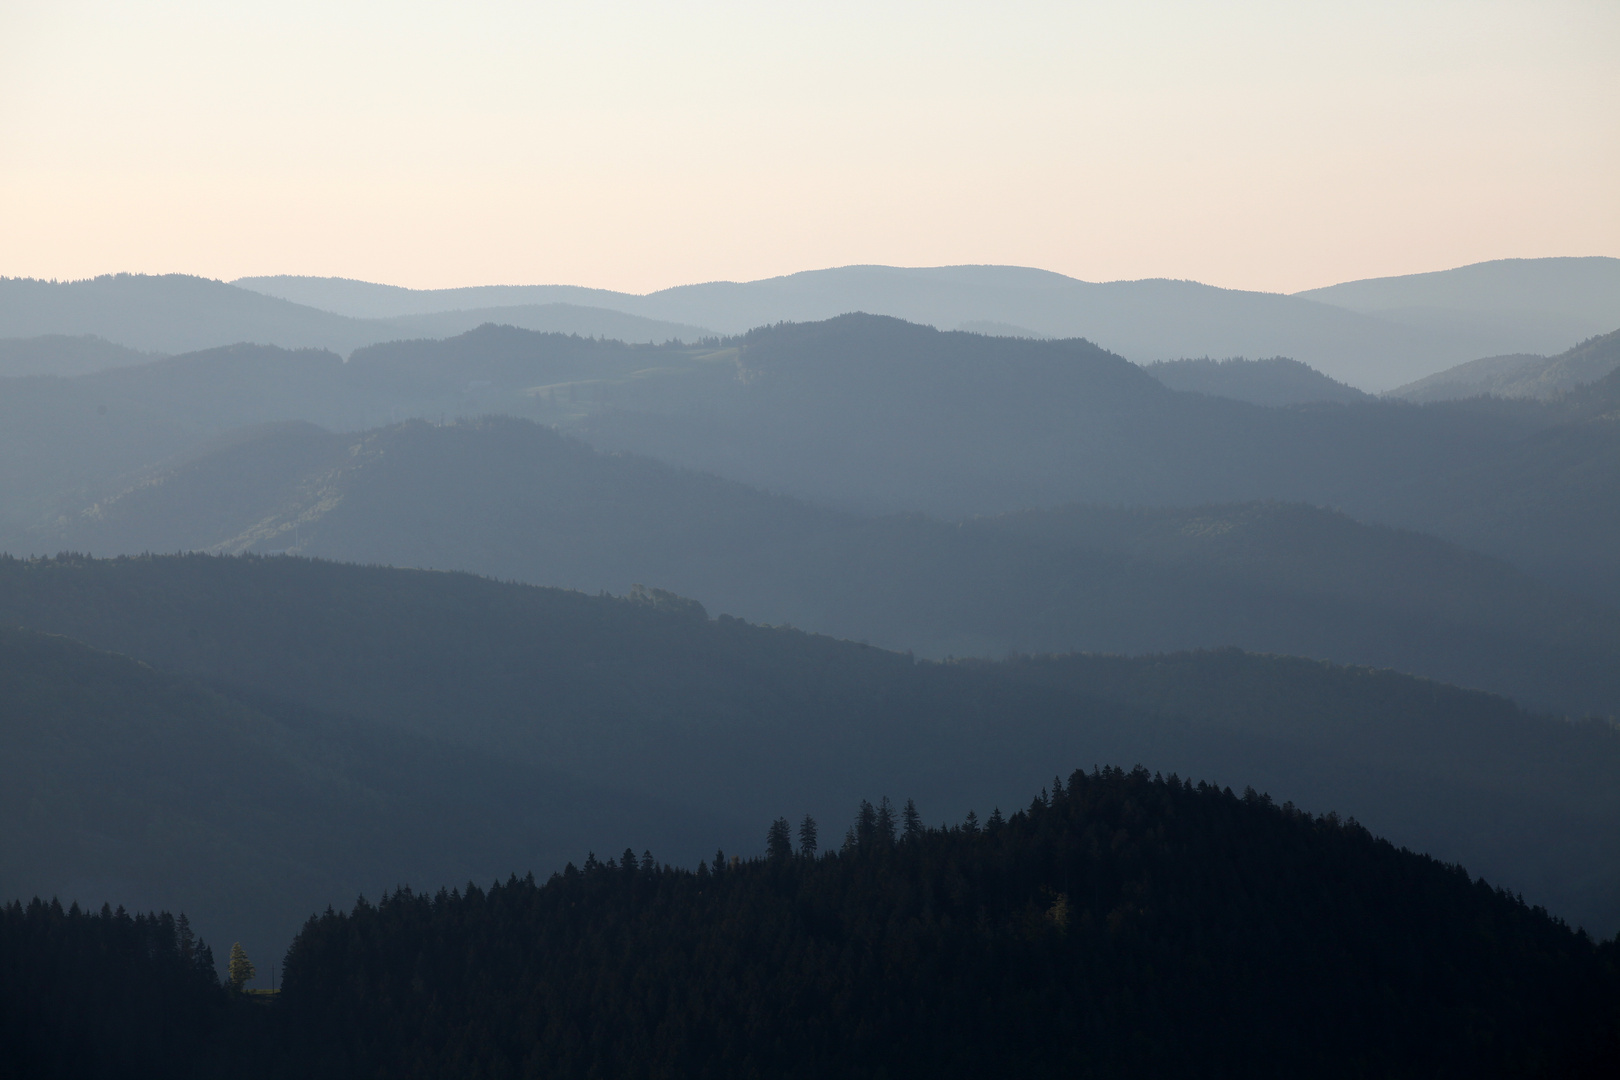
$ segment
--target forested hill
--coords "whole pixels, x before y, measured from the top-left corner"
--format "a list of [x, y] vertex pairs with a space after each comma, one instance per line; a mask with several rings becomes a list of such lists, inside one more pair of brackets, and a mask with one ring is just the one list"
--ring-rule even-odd
[[[298, 558], [0, 559], [0, 624], [69, 636], [200, 685], [255, 720], [235, 744], [193, 739], [152, 706], [147, 734], [128, 730], [162, 803], [119, 856], [132, 881], [161, 866], [178, 822], [193, 821], [209, 875], [236, 878], [264, 939], [289, 931], [311, 902], [304, 882], [333, 881], [369, 895], [398, 882], [378, 860], [408, 849], [432, 879], [556, 865], [577, 847], [649, 842], [624, 835], [626, 822], [656, 821], [665, 857], [690, 862], [711, 843], [750, 844], [754, 822], [783, 812], [828, 814], [885, 784], [916, 797], [931, 818], [1004, 804], [1063, 761], [1128, 762], [1259, 787], [1313, 809], [1352, 814], [1397, 842], [1456, 861], [1602, 934], [1620, 925], [1620, 735], [1610, 723], [1574, 723], [1526, 714], [1504, 699], [1386, 672], [1224, 651], [1131, 660], [1090, 656], [941, 664], [790, 630], [711, 618], [694, 602], [647, 591], [625, 600], [507, 584], [463, 575], [341, 565]], [[63, 820], [49, 806], [107, 807], [125, 817], [99, 828], [90, 810], [82, 836], [112, 835], [137, 819], [108, 802], [106, 740], [85, 735], [15, 743], [27, 726], [2, 730], [19, 777], [7, 791], [39, 790], [45, 821]], [[2, 876], [15, 896], [95, 881], [99, 899], [119, 899], [93, 843], [64, 863], [59, 845], [9, 863]], [[239, 803], [207, 794], [233, 754], [287, 779], [245, 786]], [[67, 730], [101, 731], [113, 720], [73, 720], [92, 706], [67, 700], [53, 707]], [[31, 802], [5, 802], [5, 835], [27, 835]], [[329, 776], [330, 806], [297, 794]], [[57, 694], [34, 679], [31, 701]], [[283, 860], [299, 875], [264, 874]]]
[[870, 316], [847, 316], [824, 323], [773, 327], [751, 332], [740, 342], [733, 372], [708, 364], [667, 380], [630, 382], [603, 392], [604, 406], [580, 420], [582, 434], [603, 448], [635, 451], [815, 501], [874, 510], [916, 510], [948, 518], [1077, 502], [1135, 505], [1181, 505], [1273, 498], [1336, 506], [1364, 520], [1417, 529], [1511, 561], [1572, 587], [1620, 598], [1620, 560], [1604, 540], [1620, 527], [1620, 476], [1615, 425], [1591, 425], [1563, 409], [1526, 402], [1518, 408], [1373, 402], [1272, 408], [1169, 390], [1134, 365], [1078, 342], [1048, 342], [951, 334]]
[[1147, 372], [1169, 388], [1235, 399], [1261, 405], [1276, 406], [1330, 402], [1355, 403], [1371, 400], [1366, 393], [1329, 377], [1297, 361], [1283, 357], [1249, 360], [1244, 358], [1216, 359], [1206, 358], [1155, 362], [1146, 366]]
[[278, 1000], [226, 994], [194, 960], [198, 947], [174, 919], [82, 914], [39, 903], [0, 910], [1, 1071], [66, 1077], [327, 1078], [364, 1076], [739, 1077], [1231, 1076], [1608, 1078], [1620, 1064], [1620, 948], [1594, 941], [1463, 870], [1395, 847], [1356, 823], [1177, 777], [1106, 768], [1055, 780], [1023, 809], [930, 828], [912, 804], [864, 801], [840, 844], [841, 821], [777, 820], [766, 833], [763, 858], [715, 852], [692, 871], [661, 864], [648, 849], [568, 864], [543, 882], [513, 874], [489, 887], [402, 889], [309, 919], [286, 955]]
[[1042, 341], [952, 333], [871, 316], [845, 316], [825, 323], [767, 327], [735, 341], [695, 346], [634, 346], [489, 326], [444, 342], [406, 342], [360, 351], [345, 365], [333, 354], [238, 347], [65, 380], [18, 380], [0, 394], [0, 465], [30, 460], [28, 469], [0, 468], [0, 524], [13, 551], [18, 534], [115, 494], [166, 461], [237, 425], [297, 419], [352, 430], [419, 416], [436, 420], [504, 412], [556, 424], [606, 450], [638, 452], [780, 493], [862, 512], [922, 511], [945, 519], [1076, 503], [1177, 506], [1273, 499], [1337, 507], [1364, 521], [1415, 529], [1508, 561], [1565, 587], [1620, 603], [1620, 556], [1607, 540], [1620, 526], [1615, 425], [1590, 422], [1566, 403], [1329, 404], [1273, 408], [1168, 389], [1137, 366], [1080, 340]]
[[1551, 357], [1520, 354], [1486, 358], [1459, 365], [1391, 391], [1390, 396], [1416, 402], [1461, 399], [1484, 395], [1511, 398], [1554, 399], [1579, 387], [1599, 381], [1620, 367], [1620, 330], [1586, 340], [1560, 354]]
[[505, 579], [623, 594], [639, 581], [698, 598], [712, 609], [758, 622], [781, 623], [932, 657], [1083, 651], [1135, 654], [1224, 645], [1384, 667], [1507, 694], [1526, 704], [1576, 714], [1620, 715], [1620, 615], [1540, 584], [1513, 568], [1427, 537], [1359, 524], [1342, 514], [1297, 505], [1257, 504], [1148, 511], [1097, 507], [1031, 511], [950, 524], [911, 515], [867, 520], [630, 455], [609, 455], [524, 420], [486, 418], [445, 425], [417, 422], [346, 436], [295, 423], [231, 433], [183, 463], [26, 539], [34, 551], [85, 550], [101, 555], [180, 550], [283, 551], [354, 562], [465, 570]]
[[1112, 770], [1060, 780], [1012, 817], [935, 829], [866, 803], [838, 853], [794, 852], [786, 820], [774, 826], [771, 855], [739, 865], [720, 854], [694, 874], [658, 866], [649, 853], [567, 868], [542, 886], [513, 878], [486, 891], [393, 896], [311, 921], [288, 954], [284, 1008], [313, 1072], [331, 1066], [375, 1075], [496, 1074], [525, 1067], [552, 1076], [982, 1077], [987, 1076], [1600, 1076], [1620, 1062], [1620, 975], [1613, 946], [1601, 949], [1459, 869], [1396, 849], [1359, 827], [1182, 780]]

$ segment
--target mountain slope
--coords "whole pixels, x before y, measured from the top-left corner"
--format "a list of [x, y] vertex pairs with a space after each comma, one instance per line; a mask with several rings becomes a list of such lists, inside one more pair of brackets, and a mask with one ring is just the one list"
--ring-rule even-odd
[[1135, 654], [1224, 645], [1386, 667], [1504, 693], [1537, 707], [1620, 715], [1620, 617], [1538, 585], [1509, 567], [1422, 536], [1360, 525], [1341, 515], [1296, 505], [1258, 504], [1150, 511], [1073, 507], [946, 524], [915, 516], [863, 520], [631, 456], [603, 454], [525, 421], [488, 418], [446, 426], [415, 423], [346, 437], [295, 424], [235, 433], [174, 470], [155, 475], [55, 532], [36, 534], [35, 550], [80, 550], [102, 555], [181, 550], [295, 552], [346, 561], [461, 570], [538, 584], [623, 593], [642, 582], [700, 598], [715, 610], [931, 656], [1088, 651]]
[[0, 378], [43, 375], [76, 376], [115, 367], [148, 362], [157, 358], [151, 353], [130, 349], [91, 335], [68, 336], [58, 335], [0, 339]]
[[1551, 399], [1585, 384], [1596, 382], [1620, 367], [1620, 330], [1582, 342], [1556, 357], [1521, 355], [1486, 358], [1466, 363], [1390, 391], [1389, 396], [1415, 402], [1450, 400], [1485, 395], [1509, 398]]
[[[1510, 561], [1565, 588], [1620, 600], [1620, 558], [1607, 539], [1620, 494], [1620, 435], [1571, 402], [1462, 402], [1416, 408], [1399, 401], [1273, 408], [1169, 390], [1141, 369], [1083, 341], [1040, 341], [949, 333], [872, 316], [848, 316], [820, 324], [782, 325], [732, 341], [695, 346], [630, 345], [488, 326], [446, 341], [401, 342], [358, 350], [349, 363], [254, 347], [191, 355], [61, 382], [16, 383], [4, 398], [28, 436], [0, 429], [0, 438], [49, 467], [22, 470], [3, 502], [11, 550], [27, 550], [25, 532], [128, 486], [129, 479], [237, 424], [303, 419], [340, 429], [360, 429], [415, 416], [439, 419], [507, 412], [562, 426], [604, 449], [640, 453], [804, 499], [868, 513], [915, 511], [951, 518], [1077, 503], [1187, 506], [1269, 499], [1338, 507], [1361, 519], [1423, 531]], [[126, 453], [68, 468], [104, 437], [102, 415], [128, 419], [132, 413], [183, 438], [135, 435]]]
[[[1275, 797], [1353, 815], [1394, 840], [1454, 860], [1606, 934], [1620, 923], [1620, 731], [1605, 723], [1575, 724], [1527, 715], [1503, 699], [1384, 672], [1224, 652], [1132, 660], [1086, 657], [936, 665], [859, 645], [706, 616], [695, 604], [655, 592], [620, 601], [452, 575], [279, 559], [191, 558], [0, 560], [0, 623], [63, 634], [212, 686], [282, 724], [322, 736], [339, 716], [384, 745], [400, 735], [398, 782], [367, 782], [385, 793], [424, 788], [421, 814], [445, 818], [444, 833], [421, 833], [420, 858], [480, 863], [486, 876], [559, 861], [558, 837], [594, 844], [606, 833], [642, 844], [645, 827], [623, 836], [627, 822], [655, 823], [665, 857], [690, 863], [717, 840], [729, 848], [751, 843], [757, 822], [788, 810], [824, 816], [874, 790], [910, 793], [930, 817], [1007, 803], [1065, 760], [1128, 761], [1268, 789]], [[356, 876], [340, 856], [367, 833], [323, 822], [326, 872]], [[502, 806], [502, 826], [479, 834], [485, 846], [468, 850], [455, 823]], [[59, 767], [61, 799], [102, 774]], [[10, 888], [31, 895], [40, 876], [22, 866]]]
[[1348, 403], [1366, 401], [1369, 395], [1332, 379], [1297, 361], [1282, 357], [1250, 361], [1238, 357], [1219, 361], [1207, 358], [1162, 361], [1147, 365], [1147, 372], [1170, 389], [1230, 398], [1266, 406], [1276, 406], [1331, 402]]
[[[265, 961], [280, 951], [303, 917], [339, 898], [408, 878], [439, 880], [489, 875], [520, 860], [553, 858], [579, 843], [604, 844], [660, 818], [660, 807], [626, 792], [610, 798], [532, 765], [521, 771], [491, 757], [387, 727], [282, 706], [271, 713], [215, 688], [59, 637], [6, 629], [0, 636], [0, 896], [56, 896], [94, 908], [106, 903], [185, 909], [205, 939], [240, 942]], [[596, 820], [583, 824], [574, 816], [588, 806]]]
[[405, 892], [311, 921], [288, 954], [285, 1000], [306, 1074], [340, 1064], [376, 1075], [463, 1070], [494, 1076], [525, 1065], [555, 1076], [640, 1075], [668, 1062], [680, 1074], [910, 1077], [1200, 1075], [1280, 1076], [1601, 1075], [1616, 1062], [1620, 973], [1604, 950], [1465, 874], [1375, 840], [1365, 831], [1179, 780], [1113, 770], [1060, 780], [1005, 822], [926, 830], [911, 824], [901, 836], [867, 804], [843, 851], [816, 858], [781, 850], [767, 860], [677, 872], [627, 850], [620, 861], [554, 876], [435, 896]]

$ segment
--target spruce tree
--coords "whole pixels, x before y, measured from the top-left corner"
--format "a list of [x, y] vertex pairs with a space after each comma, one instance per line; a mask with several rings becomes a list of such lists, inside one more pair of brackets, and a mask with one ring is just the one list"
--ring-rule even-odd
[[881, 800], [877, 810], [876, 819], [876, 839], [887, 846], [893, 846], [896, 836], [896, 823], [895, 816], [890, 799], [885, 795]]
[[800, 854], [808, 858], [814, 858], [817, 852], [818, 840], [817, 824], [811, 815], [806, 814], [799, 827]]
[[240, 943], [233, 943], [230, 953], [228, 965], [228, 980], [231, 990], [240, 992], [248, 981], [255, 977], [256, 971]]
[[920, 837], [923, 831], [922, 821], [913, 799], [908, 799], [902, 812], [903, 828], [903, 837], [908, 840], [914, 840]]
[[792, 856], [792, 846], [789, 822], [784, 818], [777, 818], [769, 828], [767, 838], [767, 853], [772, 860], [786, 860]]

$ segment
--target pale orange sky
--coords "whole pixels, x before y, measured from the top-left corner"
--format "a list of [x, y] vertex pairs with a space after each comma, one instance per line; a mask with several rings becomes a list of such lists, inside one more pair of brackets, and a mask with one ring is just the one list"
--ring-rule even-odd
[[0, 0], [0, 275], [75, 278], [113, 271], [338, 275], [415, 286], [561, 282], [642, 291], [693, 281], [751, 278], [848, 263], [1034, 265], [1092, 280], [1162, 276], [1278, 291], [1510, 256], [1620, 254], [1620, 3], [970, 3], [556, 3], [148, 2]]

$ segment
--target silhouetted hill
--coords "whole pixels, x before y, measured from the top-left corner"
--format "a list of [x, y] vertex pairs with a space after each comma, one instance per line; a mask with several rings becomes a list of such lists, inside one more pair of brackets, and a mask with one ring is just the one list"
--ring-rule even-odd
[[338, 1066], [378, 1075], [459, 1070], [494, 1076], [524, 1066], [556, 1076], [635, 1075], [953, 1077], [1065, 1075], [1425, 1076], [1601, 1076], [1620, 1059], [1620, 976], [1612, 954], [1463, 872], [1395, 848], [1359, 828], [1182, 780], [1112, 770], [1060, 780], [1005, 821], [927, 829], [867, 803], [839, 853], [794, 854], [783, 821], [774, 857], [681, 872], [627, 849], [620, 860], [568, 868], [541, 886], [531, 879], [433, 896], [403, 892], [311, 921], [288, 954], [284, 1008], [311, 1071]]
[[[752, 845], [756, 823], [790, 808], [825, 818], [869, 791], [910, 793], [931, 819], [1007, 803], [1063, 760], [1130, 761], [1262, 788], [1279, 798], [1354, 815], [1392, 840], [1464, 865], [1604, 934], [1620, 924], [1620, 734], [1610, 723], [1572, 723], [1527, 715], [1504, 699], [1386, 672], [1222, 651], [1131, 660], [1087, 656], [943, 665], [795, 631], [707, 617], [699, 605], [653, 591], [618, 600], [447, 574], [281, 559], [190, 557], [0, 561], [0, 624], [59, 634], [120, 653], [242, 704], [239, 721], [183, 723], [183, 709], [90, 706], [135, 699], [135, 690], [106, 689], [73, 706], [85, 676], [42, 677], [39, 662], [19, 660], [16, 678], [38, 688], [13, 700], [68, 695], [53, 739], [33, 719], [4, 729], [21, 747], [1, 755], [52, 818], [124, 841], [113, 863], [98, 846], [52, 845], [4, 874], [11, 895], [50, 894], [64, 878], [94, 882], [111, 867], [170, 869], [174, 887], [205, 874], [254, 898], [238, 911], [263, 941], [309, 911], [299, 880], [332, 882], [330, 896], [464, 873], [485, 879], [527, 866], [554, 867], [580, 847], [645, 843], [688, 865], [714, 844]], [[30, 803], [11, 798], [0, 831], [22, 843]], [[201, 859], [188, 860], [184, 807], [206, 822]], [[240, 788], [222, 801], [214, 793], [232, 758], [241, 759]], [[19, 719], [53, 716], [52, 708], [20, 708]], [[171, 811], [141, 818], [149, 803]]]
[[1597, 943], [1463, 869], [1395, 848], [1356, 823], [1177, 777], [1107, 768], [1056, 779], [1023, 809], [930, 829], [912, 804], [862, 802], [840, 848], [835, 829], [803, 818], [797, 850], [786, 818], [771, 824], [765, 858], [714, 857], [691, 871], [660, 864], [649, 849], [568, 865], [539, 885], [533, 875], [430, 893], [401, 888], [309, 920], [286, 955], [284, 988], [274, 1000], [222, 992], [183, 920], [74, 912], [38, 902], [1, 910], [0, 1065], [29, 1075], [234, 1077], [464, 1076], [957, 1077], [1058, 1075], [1608, 1077], [1620, 1055], [1620, 978], [1616, 942]]
[[182, 550], [295, 552], [346, 561], [462, 570], [545, 585], [625, 593], [638, 581], [700, 598], [712, 609], [766, 623], [782, 623], [932, 657], [1080, 651], [1136, 654], [1225, 645], [1387, 667], [1508, 694], [1532, 706], [1620, 716], [1620, 617], [1541, 586], [1507, 566], [1423, 536], [1357, 524], [1343, 515], [1296, 505], [1256, 504], [1153, 511], [1077, 507], [943, 523], [915, 516], [868, 519], [821, 509], [631, 455], [606, 455], [526, 421], [488, 418], [444, 427], [419, 423], [346, 436], [292, 423], [230, 434], [175, 469], [156, 474], [56, 530], [32, 534], [34, 550], [84, 550], [100, 555]]
[[1330, 402], [1360, 402], [1369, 399], [1365, 393], [1332, 379], [1297, 361], [1282, 357], [1250, 361], [1242, 358], [1215, 360], [1207, 358], [1155, 362], [1145, 367], [1149, 374], [1169, 388], [1240, 400], [1260, 405], [1275, 406]]
[[375, 316], [532, 303], [582, 304], [734, 334], [783, 321], [813, 322], [853, 312], [880, 314], [944, 328], [984, 322], [1023, 327], [1050, 338], [1085, 337], [1137, 362], [1203, 355], [1292, 356], [1347, 384], [1379, 391], [1478, 356], [1513, 351], [1549, 351], [1615, 324], [1578, 313], [1413, 326], [1308, 298], [1222, 289], [1185, 281], [1154, 280], [1090, 283], [1041, 270], [1004, 266], [908, 267], [848, 266], [743, 283], [717, 282], [679, 286], [642, 296], [566, 286], [493, 287], [416, 291], [334, 278], [245, 278], [237, 284], [305, 304], [351, 315]]
[[1391, 391], [1390, 396], [1414, 402], [1453, 400], [1483, 395], [1511, 398], [1551, 399], [1583, 385], [1598, 381], [1620, 367], [1620, 330], [1584, 342], [1554, 357], [1519, 355], [1485, 358], [1460, 365]]
[[109, 368], [147, 362], [157, 358], [151, 353], [127, 348], [91, 335], [72, 336], [48, 335], [40, 337], [0, 339], [0, 378], [43, 375], [76, 376]]

